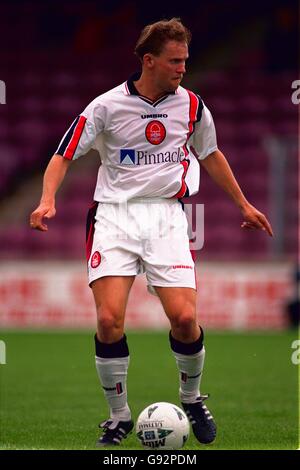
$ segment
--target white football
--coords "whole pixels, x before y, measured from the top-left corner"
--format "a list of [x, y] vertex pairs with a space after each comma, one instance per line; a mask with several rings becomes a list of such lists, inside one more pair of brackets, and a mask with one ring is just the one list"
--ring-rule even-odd
[[136, 427], [136, 432], [137, 436], [144, 448], [173, 450], [182, 448], [187, 440], [189, 435], [189, 421], [184, 411], [174, 404], [163, 402], [159, 402], [147, 406], [140, 414], [137, 420]]

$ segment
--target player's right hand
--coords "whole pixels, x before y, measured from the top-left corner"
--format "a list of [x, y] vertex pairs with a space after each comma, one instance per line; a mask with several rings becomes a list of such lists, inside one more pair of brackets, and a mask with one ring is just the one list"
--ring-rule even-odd
[[42, 203], [31, 213], [30, 218], [30, 228], [42, 231], [47, 231], [48, 227], [43, 221], [44, 218], [49, 219], [55, 216], [56, 212], [54, 205], [50, 205], [43, 203]]

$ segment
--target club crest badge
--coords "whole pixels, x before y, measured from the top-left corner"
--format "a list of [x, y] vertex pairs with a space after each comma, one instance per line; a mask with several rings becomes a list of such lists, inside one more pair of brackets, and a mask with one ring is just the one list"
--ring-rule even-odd
[[148, 141], [149, 142], [153, 145], [157, 145], [163, 142], [166, 136], [166, 130], [164, 126], [160, 121], [156, 120], [151, 120], [147, 125], [145, 131], [145, 135]]

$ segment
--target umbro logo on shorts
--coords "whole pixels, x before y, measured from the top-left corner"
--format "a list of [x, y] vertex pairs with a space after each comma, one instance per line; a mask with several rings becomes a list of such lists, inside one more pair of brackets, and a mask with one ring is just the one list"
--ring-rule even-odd
[[185, 265], [173, 265], [173, 269], [194, 269], [194, 267], [193, 266]]

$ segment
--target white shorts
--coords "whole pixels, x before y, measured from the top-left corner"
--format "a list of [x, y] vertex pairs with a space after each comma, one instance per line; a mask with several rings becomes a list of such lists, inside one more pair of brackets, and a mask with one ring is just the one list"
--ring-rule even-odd
[[87, 253], [89, 286], [96, 279], [106, 276], [134, 276], [145, 272], [150, 292], [154, 293], [153, 286], [168, 287], [183, 287], [196, 288], [194, 262], [189, 247], [189, 240], [187, 230], [187, 220], [181, 203], [176, 199], [146, 199], [141, 200], [132, 200], [122, 204], [101, 203], [95, 202], [89, 211], [87, 225]]

